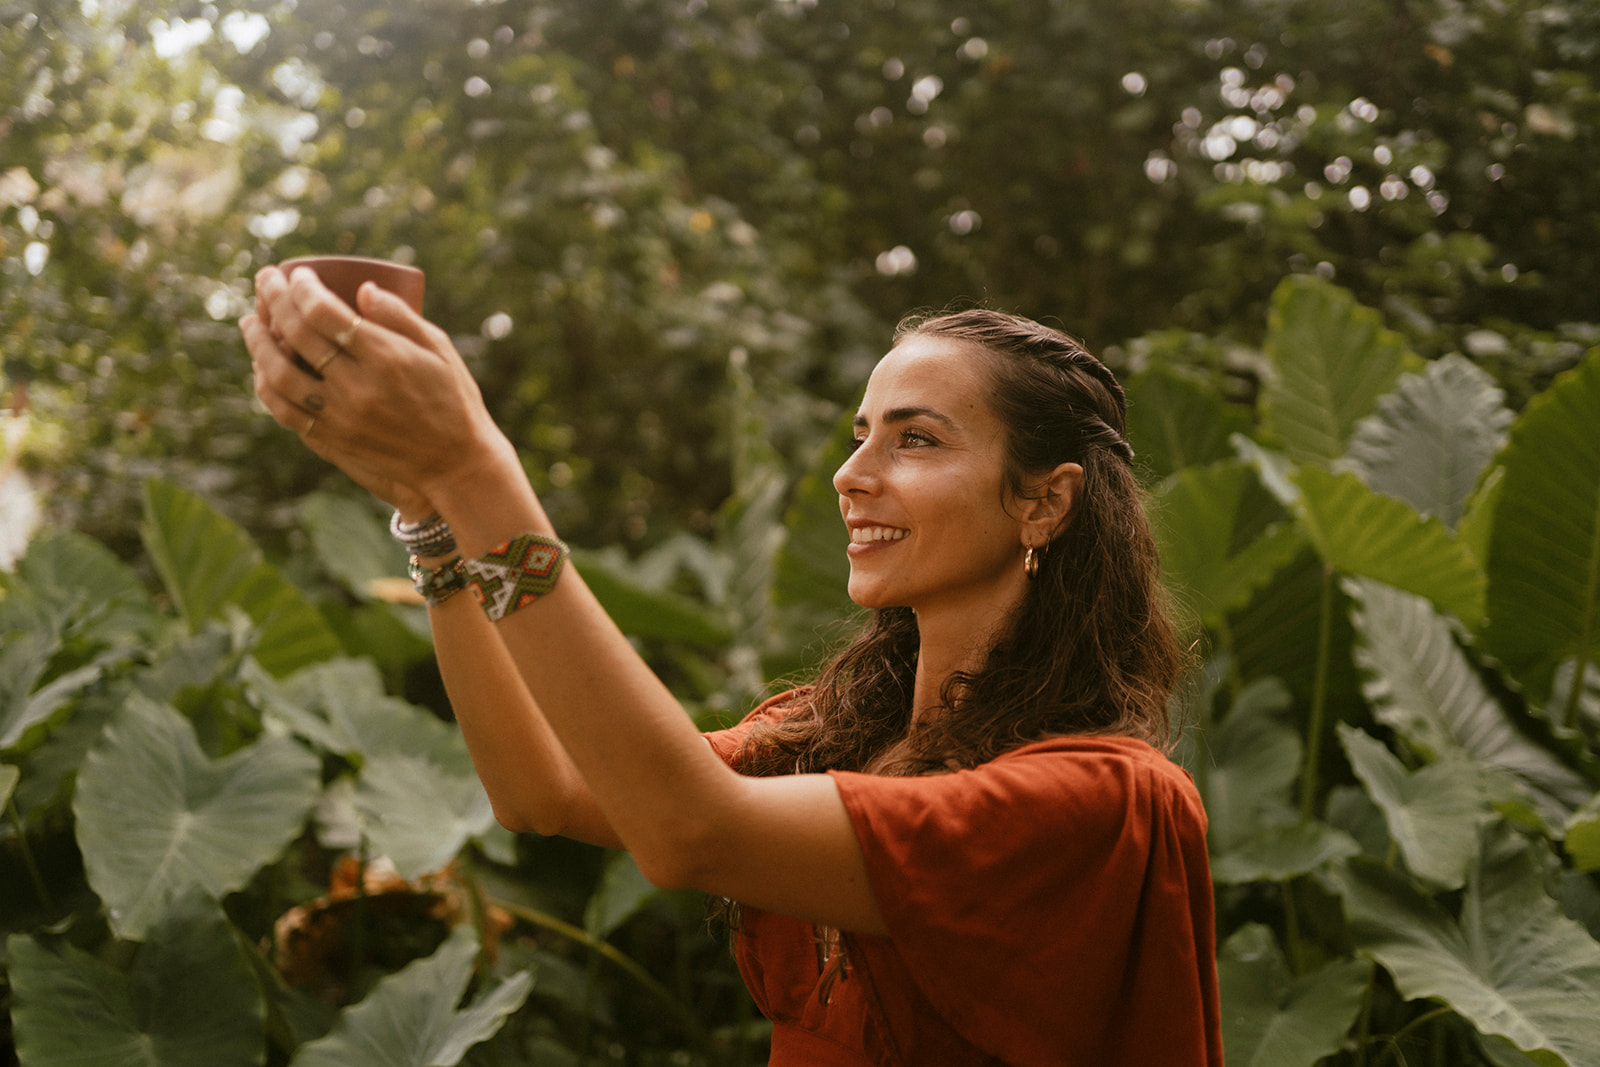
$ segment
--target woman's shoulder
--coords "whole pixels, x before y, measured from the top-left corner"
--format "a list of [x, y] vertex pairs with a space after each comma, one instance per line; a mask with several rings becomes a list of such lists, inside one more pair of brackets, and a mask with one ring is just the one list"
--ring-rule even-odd
[[860, 815], [946, 822], [952, 832], [965, 823], [1014, 836], [1053, 835], [1068, 827], [1080, 831], [1088, 825], [1118, 826], [1132, 817], [1203, 833], [1206, 821], [1199, 794], [1189, 773], [1152, 745], [1132, 737], [1070, 734], [1023, 744], [973, 768], [909, 778], [897, 778], [832, 771], [849, 806]]
[[1003, 752], [983, 766], [1008, 767], [1023, 763], [1033, 766], [1044, 767], [1066, 763], [1077, 764], [1114, 764], [1140, 768], [1160, 776], [1191, 783], [1192, 779], [1188, 772], [1161, 750], [1143, 739], [1129, 736], [1090, 734], [1066, 734], [1025, 743]]

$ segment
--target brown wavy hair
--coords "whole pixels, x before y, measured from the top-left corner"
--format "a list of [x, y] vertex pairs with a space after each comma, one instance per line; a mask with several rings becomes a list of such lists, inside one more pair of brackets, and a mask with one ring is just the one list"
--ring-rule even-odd
[[[1071, 336], [1027, 319], [981, 308], [903, 320], [893, 338], [938, 337], [959, 342], [992, 368], [991, 407], [1006, 425], [1006, 482], [1019, 498], [1038, 493], [1043, 477], [1064, 461], [1082, 465], [1083, 487], [1046, 550], [1015, 619], [1004, 633], [995, 634], [982, 666], [947, 678], [940, 695], [944, 712], [909, 734], [919, 631], [910, 608], [877, 609], [860, 635], [822, 668], [810, 689], [798, 691], [780, 721], [761, 723], [749, 733], [734, 762], [744, 774], [762, 776], [839, 769], [905, 775], [978, 765], [1024, 743], [1072, 733], [1138, 737], [1166, 750], [1172, 744], [1168, 702], [1182, 662], [1159, 574], [1159, 561], [1131, 464], [1133, 453], [1125, 438], [1125, 396], [1112, 373]], [[885, 763], [884, 756], [901, 740], [909, 741], [908, 755]]]

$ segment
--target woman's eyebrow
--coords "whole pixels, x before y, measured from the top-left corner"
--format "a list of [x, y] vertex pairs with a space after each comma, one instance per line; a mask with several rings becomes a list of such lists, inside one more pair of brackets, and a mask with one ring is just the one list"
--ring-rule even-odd
[[[931, 419], [951, 428], [955, 428], [956, 424], [951, 418], [933, 408], [918, 406], [908, 406], [892, 409], [884, 413], [881, 421], [885, 424], [896, 424], [920, 417]], [[869, 421], [865, 413], [858, 413], [854, 420], [854, 424], [858, 429], [867, 426]]]

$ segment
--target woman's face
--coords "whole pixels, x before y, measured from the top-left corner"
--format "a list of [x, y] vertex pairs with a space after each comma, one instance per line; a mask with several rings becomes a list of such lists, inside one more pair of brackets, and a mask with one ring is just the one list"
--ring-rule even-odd
[[907, 606], [920, 614], [947, 609], [968, 613], [975, 626], [990, 625], [1019, 602], [1027, 583], [1023, 570], [1023, 523], [1008, 512], [1004, 467], [1005, 427], [989, 406], [990, 370], [981, 351], [965, 343], [935, 336], [911, 336], [884, 357], [871, 375], [856, 421], [856, 449], [833, 477], [851, 539], [849, 594], [856, 603], [872, 608]]

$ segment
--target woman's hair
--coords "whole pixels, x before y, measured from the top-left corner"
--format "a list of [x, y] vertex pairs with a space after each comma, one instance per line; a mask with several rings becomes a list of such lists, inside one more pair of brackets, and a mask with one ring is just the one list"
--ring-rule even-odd
[[[887, 774], [910, 774], [977, 765], [1021, 744], [1064, 733], [1133, 736], [1166, 748], [1169, 744], [1168, 700], [1182, 663], [1160, 580], [1157, 551], [1147, 523], [1124, 432], [1125, 397], [1113, 374], [1072, 337], [1029, 320], [982, 308], [906, 320], [896, 329], [895, 344], [912, 337], [939, 337], [963, 344], [991, 369], [990, 407], [1006, 426], [1005, 477], [1019, 499], [1038, 494], [1048, 474], [1063, 462], [1078, 462], [1085, 475], [1069, 514], [1048, 545], [1010, 628], [996, 636], [981, 667], [949, 677], [940, 695], [947, 711], [910, 735], [910, 755], [873, 768]], [[915, 615], [907, 608], [878, 609], [861, 635], [823, 667], [810, 690], [798, 696], [781, 721], [760, 723], [748, 736], [735, 763], [746, 774], [767, 775], [835, 769], [862, 770], [908, 734], [919, 640]]]

